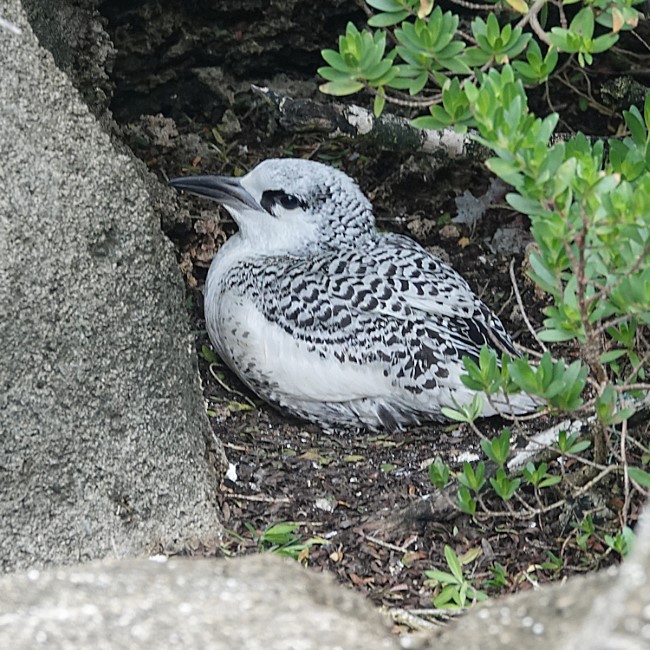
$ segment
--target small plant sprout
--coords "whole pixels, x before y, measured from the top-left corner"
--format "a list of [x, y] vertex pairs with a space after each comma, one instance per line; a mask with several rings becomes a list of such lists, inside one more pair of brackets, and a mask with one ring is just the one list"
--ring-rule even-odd
[[608, 534], [604, 535], [604, 539], [609, 548], [610, 548], [622, 557], [624, 557], [628, 555], [631, 549], [634, 539], [634, 532], [629, 527], [625, 526], [621, 531], [612, 536]]
[[442, 609], [463, 609], [469, 604], [487, 599], [487, 595], [473, 586], [473, 581], [464, 576], [463, 565], [468, 564], [475, 560], [480, 551], [477, 549], [459, 558], [449, 545], [445, 545], [444, 553], [449, 572], [434, 569], [425, 571], [425, 576], [429, 580], [424, 584], [428, 584], [434, 588], [441, 588], [433, 600], [434, 607]]
[[437, 456], [434, 461], [429, 466], [428, 472], [430, 481], [438, 490], [442, 490], [449, 482], [450, 478], [450, 469], [442, 460], [440, 456]]
[[483, 400], [481, 395], [477, 393], [469, 404], [455, 407], [457, 408], [445, 407], [440, 410], [444, 416], [454, 421], [471, 423], [481, 416], [483, 408]]
[[328, 544], [325, 539], [318, 537], [313, 537], [305, 539], [296, 532], [300, 529], [300, 524], [296, 522], [279, 522], [269, 526], [259, 534], [251, 525], [247, 524], [246, 526], [256, 540], [261, 551], [269, 552], [292, 558], [304, 563], [308, 558], [310, 548], [315, 545]]

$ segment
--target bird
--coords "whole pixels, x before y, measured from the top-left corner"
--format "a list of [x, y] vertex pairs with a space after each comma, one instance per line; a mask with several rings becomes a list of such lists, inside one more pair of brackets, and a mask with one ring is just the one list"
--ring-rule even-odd
[[[172, 178], [170, 186], [218, 202], [233, 216], [238, 231], [218, 250], [210, 266], [204, 289], [205, 320], [209, 337], [218, 355], [255, 394], [276, 408], [330, 430], [352, 428], [395, 432], [413, 425], [446, 420], [443, 407], [458, 408], [470, 404], [476, 394], [461, 381], [464, 355], [477, 360], [483, 344], [513, 357], [520, 356], [499, 318], [477, 297], [461, 274], [406, 235], [377, 231], [372, 205], [352, 178], [342, 171], [320, 162], [296, 158], [265, 159], [242, 177], [204, 175]], [[525, 413], [536, 409], [537, 401], [524, 393], [483, 399], [481, 416]]]

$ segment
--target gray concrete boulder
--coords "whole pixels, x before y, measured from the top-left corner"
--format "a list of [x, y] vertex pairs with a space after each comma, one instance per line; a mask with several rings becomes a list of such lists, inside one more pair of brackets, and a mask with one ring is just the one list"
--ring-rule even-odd
[[38, 646], [54, 648], [181, 648], [263, 650], [393, 649], [400, 647], [381, 615], [361, 596], [335, 584], [332, 578], [303, 569], [296, 562], [266, 555], [227, 561], [174, 559], [161, 563], [148, 560], [113, 561], [3, 577], [0, 581], [0, 646], [16, 650]]
[[184, 290], [171, 246], [160, 231], [159, 220], [129, 158], [118, 153], [49, 53], [40, 47], [29, 26], [19, 0], [1, 0], [0, 16], [21, 28], [21, 35], [0, 27], [0, 305], [0, 561], [3, 571], [76, 562], [111, 556], [119, 557], [181, 547], [189, 540], [217, 541], [221, 528], [213, 497], [217, 481], [205, 463], [206, 437], [210, 435], [184, 309]]
[[137, 648], [168, 647], [324, 650], [332, 648], [460, 648], [464, 650], [547, 649], [607, 649], [640, 650], [650, 646], [650, 602], [648, 594], [650, 563], [650, 517], [639, 528], [637, 547], [619, 571], [615, 569], [491, 601], [454, 620], [434, 636], [415, 635], [398, 638], [391, 636], [386, 620], [363, 597], [335, 583], [332, 577], [301, 568], [297, 563], [268, 554], [229, 560], [197, 560], [179, 559], [106, 561], [43, 571], [34, 570], [0, 578], [0, 647], [31, 648], [38, 644], [50, 647]]

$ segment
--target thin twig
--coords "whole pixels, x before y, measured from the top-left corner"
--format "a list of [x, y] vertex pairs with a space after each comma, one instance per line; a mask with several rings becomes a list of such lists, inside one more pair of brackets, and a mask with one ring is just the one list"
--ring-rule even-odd
[[253, 401], [247, 396], [239, 391], [236, 390], [227, 385], [218, 375], [216, 369], [218, 367], [217, 364], [210, 364], [209, 369], [210, 373], [218, 384], [225, 390], [229, 393], [236, 395], [240, 397], [248, 403], [252, 408], [256, 409], [257, 407]]
[[489, 438], [484, 434], [480, 430], [476, 425], [474, 421], [469, 421], [468, 423], [473, 432], [482, 440], [490, 441], [490, 438]]
[[509, 266], [509, 272], [511, 281], [519, 309], [526, 325], [528, 329], [540, 347], [545, 353], [548, 349], [538, 336], [528, 317], [523, 303], [514, 272], [514, 259], [512, 259]]
[[[620, 448], [621, 462], [623, 467], [624, 499], [623, 507], [621, 511], [622, 521], [622, 526], [627, 526], [628, 514], [631, 499], [630, 480], [628, 472], [628, 466], [626, 448], [627, 443], [628, 421], [626, 417], [621, 424], [620, 437]], [[625, 403], [625, 400], [622, 400], [622, 407]]]
[[451, 0], [453, 4], [475, 11], [484, 12], [489, 12], [493, 10], [493, 7], [470, 2], [466, 0]]
[[275, 503], [290, 503], [290, 499], [287, 497], [272, 497], [261, 495], [246, 495], [234, 493], [226, 493], [225, 495], [227, 499], [244, 500], [256, 502]]
[[420, 616], [427, 616], [447, 618], [452, 618], [458, 616], [460, 616], [464, 613], [460, 610], [438, 609], [436, 608], [424, 608], [420, 609], [414, 609], [408, 610], [413, 614]]
[[[527, 510], [531, 512], [535, 512], [535, 508], [525, 501], [516, 490], [513, 495], [516, 500]], [[536, 493], [539, 508], [543, 508], [544, 507], [539, 498], [538, 494]]]
[[559, 12], [560, 24], [563, 29], [567, 29], [568, 23], [564, 9], [564, 0], [554, 0], [553, 4], [556, 6]]
[[396, 551], [403, 554], [407, 551], [409, 546], [411, 546], [415, 542], [417, 538], [413, 537], [408, 543], [401, 547], [381, 540], [374, 537], [368, 534], [364, 534], [364, 538], [368, 541], [372, 543], [387, 549]]
[[645, 367], [648, 362], [650, 358], [650, 351], [647, 351], [639, 361], [632, 369], [629, 374], [629, 378], [626, 381], [624, 385], [630, 385], [632, 381], [636, 378], [639, 372]]
[[529, 348], [518, 342], [514, 343], [516, 349], [523, 354], [526, 354], [535, 358], [536, 359], [541, 359], [543, 355], [538, 351]]
[[[229, 449], [232, 449], [236, 451], [247, 452], [251, 450], [248, 447], [231, 443], [225, 441], [220, 443], [221, 444], [225, 447]], [[218, 439], [214, 436], [215, 441], [219, 442], [218, 441]]]
[[[389, 95], [384, 93], [384, 97], [387, 102], [404, 107], [415, 108], [427, 108], [433, 105], [438, 104], [442, 101], [442, 94], [440, 93], [433, 96], [420, 99], [415, 98], [411, 99], [405, 99], [397, 97], [394, 95]], [[365, 86], [367, 91], [374, 96], [379, 94], [378, 90], [370, 86]]]
[[465, 32], [460, 29], [457, 29], [456, 31], [459, 37], [466, 41], [472, 45], [474, 46], [478, 46], [478, 41], [471, 35]]
[[547, 34], [542, 27], [539, 22], [537, 15], [533, 15], [530, 20], [530, 24], [531, 28], [535, 33], [540, 40], [550, 47], [553, 46]]
[[650, 51], [650, 45], [635, 31], [637, 30], [631, 30], [631, 35], [633, 36], [642, 43], [642, 44], [646, 49]]
[[516, 27], [523, 29], [524, 26], [529, 23], [531, 28], [540, 40], [550, 47], [552, 45], [546, 33], [539, 23], [538, 15], [542, 8], [546, 5], [548, 0], [537, 0], [529, 9], [525, 16], [517, 23]]
[[607, 108], [591, 96], [578, 89], [576, 86], [563, 75], [556, 74], [555, 77], [558, 81], [569, 88], [573, 92], [579, 96], [587, 100], [589, 105], [598, 112], [610, 118], [617, 117], [617, 113], [614, 111]]
[[646, 391], [650, 390], [650, 384], [646, 383], [634, 383], [630, 384], [626, 384], [618, 386], [614, 386], [614, 389], [616, 392], [623, 393], [627, 391], [642, 390], [646, 390]]
[[595, 335], [601, 335], [605, 333], [608, 328], [616, 326], [629, 320], [634, 317], [634, 314], [626, 314], [605, 322], [592, 330]]
[[511, 422], [522, 422], [536, 420], [548, 415], [553, 415], [553, 410], [550, 406], [540, 411], [536, 411], [532, 413], [514, 415], [504, 412], [499, 411], [499, 416]]
[[410, 629], [418, 631], [430, 631], [439, 629], [442, 623], [434, 623], [414, 614], [408, 610], [402, 609], [388, 609], [387, 611], [394, 623], [406, 625]]
[[532, 16], [538, 14], [547, 2], [547, 0], [536, 0], [536, 2], [530, 7], [528, 11], [520, 20], [517, 24], [515, 28], [522, 28], [526, 26], [530, 21]]

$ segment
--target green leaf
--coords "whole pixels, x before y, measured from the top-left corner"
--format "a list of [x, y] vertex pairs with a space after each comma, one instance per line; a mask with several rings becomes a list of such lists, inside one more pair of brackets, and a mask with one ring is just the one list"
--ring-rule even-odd
[[486, 27], [486, 32], [487, 39], [491, 45], [495, 43], [501, 32], [498, 20], [495, 14], [491, 12], [488, 16]]
[[537, 334], [541, 341], [552, 343], [550, 342], [562, 342], [574, 339], [575, 338], [575, 334], [569, 331], [562, 330], [556, 329], [544, 329]]
[[448, 116], [444, 115], [442, 119], [432, 116], [424, 116], [416, 118], [412, 120], [412, 125], [417, 128], [432, 130], [439, 130], [447, 127], [453, 122]]
[[424, 87], [428, 81], [428, 75], [426, 70], [419, 75], [413, 79], [412, 79], [408, 89], [409, 89], [409, 94], [413, 96], [419, 94]]
[[643, 487], [650, 488], [650, 473], [637, 467], [628, 467], [628, 474], [630, 479], [634, 481]]
[[602, 354], [600, 358], [601, 363], [608, 364], [617, 359], [625, 355], [627, 350], [615, 349], [617, 350], [611, 350]]
[[351, 80], [342, 80], [340, 81], [334, 81], [328, 82], [319, 86], [320, 91], [326, 94], [337, 96], [342, 96], [355, 93], [363, 89], [364, 85], [359, 82]]
[[469, 462], [464, 462], [463, 467], [463, 471], [457, 475], [457, 479], [461, 485], [471, 490], [475, 493], [478, 494], [485, 484], [485, 463], [481, 460], [477, 465], [475, 470]]
[[522, 391], [533, 394], [537, 393], [538, 385], [535, 372], [526, 359], [516, 359], [508, 367], [508, 371], [512, 379]]
[[569, 52], [575, 51], [569, 44], [568, 35], [569, 37], [569, 30], [557, 27], [553, 27], [549, 33], [547, 33], [547, 37], [552, 44], [560, 51]]
[[549, 475], [540, 481], [539, 486], [541, 488], [549, 487], [558, 484], [562, 481], [562, 476], [555, 476]]
[[448, 407], [442, 407], [441, 410], [442, 414], [446, 417], [453, 420], [463, 422], [471, 422], [480, 417], [483, 407], [483, 400], [481, 395], [478, 392], [473, 398], [471, 403], [454, 408]]
[[375, 97], [374, 101], [373, 110], [374, 116], [378, 118], [381, 114], [384, 108], [385, 104], [385, 97], [383, 93], [378, 93]]
[[470, 548], [458, 558], [462, 565], [470, 564], [476, 560], [482, 553], [482, 549], [477, 546]]
[[506, 195], [507, 202], [517, 211], [530, 216], [543, 214], [546, 211], [541, 204], [539, 200], [531, 198], [527, 196], [523, 196], [520, 194], [511, 192]]
[[492, 57], [490, 53], [483, 50], [478, 47], [467, 47], [461, 56], [463, 62], [471, 68], [481, 67], [490, 61]]
[[407, 11], [398, 11], [400, 12], [383, 13], [375, 15], [368, 19], [368, 26], [382, 28], [391, 26], [401, 22], [409, 15]]
[[442, 571], [437, 569], [431, 569], [424, 572], [426, 577], [434, 581], [438, 584], [446, 584], [455, 583], [455, 577], [451, 573]]
[[491, 158], [485, 162], [488, 169], [498, 176], [507, 183], [515, 187], [519, 187], [524, 180], [524, 176], [520, 172], [518, 166], [508, 161], [498, 158]]
[[499, 468], [494, 478], [490, 478], [490, 483], [497, 494], [500, 497], [505, 501], [510, 500], [522, 482], [520, 479], [510, 479], [506, 474], [504, 468]]
[[511, 6], [514, 10], [522, 14], [526, 14], [529, 8], [525, 0], [506, 0], [507, 4]]
[[505, 427], [499, 436], [491, 440], [485, 439], [481, 440], [481, 448], [488, 458], [502, 468], [505, 464], [509, 455], [510, 445], [510, 439], [511, 433], [509, 428]]
[[619, 39], [619, 34], [605, 34], [600, 36], [593, 40], [591, 50], [592, 53], [600, 53], [605, 51], [611, 48]]
[[390, 71], [393, 66], [393, 62], [388, 59], [383, 59], [383, 60], [364, 70], [364, 74], [368, 80], [373, 81], [380, 79], [386, 75]]
[[428, 472], [430, 481], [437, 489], [441, 490], [449, 483], [450, 473], [449, 467], [443, 462], [440, 456], [437, 456], [435, 460], [429, 465]]
[[592, 39], [595, 23], [593, 9], [590, 7], [583, 7], [575, 16], [571, 22], [570, 27], [571, 32], [578, 34], [584, 38], [588, 39]]
[[331, 49], [325, 49], [321, 51], [321, 55], [324, 60], [333, 68], [342, 72], [350, 73], [351, 69], [339, 53]]
[[350, 79], [351, 75], [349, 71], [344, 72], [330, 67], [321, 67], [317, 69], [319, 75], [328, 81], [345, 81]]
[[403, 5], [396, 0], [366, 0], [366, 4], [379, 11], [386, 12], [394, 12], [403, 10]]
[[623, 114], [626, 124], [630, 130], [633, 138], [636, 143], [640, 145], [644, 144], [646, 141], [646, 130], [644, 122], [635, 106], [634, 106], [628, 111], [624, 111]]
[[461, 582], [463, 579], [463, 575], [462, 566], [455, 552], [449, 545], [445, 545], [444, 552], [446, 560], [451, 572], [458, 582]]
[[529, 261], [531, 268], [530, 276], [542, 289], [555, 296], [559, 294], [561, 290], [561, 286], [558, 279], [547, 266], [542, 256], [535, 252], [531, 252], [529, 256]]
[[458, 499], [458, 506], [462, 512], [472, 515], [476, 512], [476, 508], [477, 502], [471, 495], [470, 490], [466, 487], [461, 485], [458, 489], [457, 495]]
[[209, 347], [204, 344], [201, 348], [201, 352], [200, 354], [209, 364], [218, 363], [219, 360], [215, 352]]
[[434, 605], [437, 609], [453, 608], [453, 609], [461, 607], [460, 602], [456, 602], [454, 597], [458, 598], [458, 587], [450, 585], [441, 590], [440, 594], [432, 600]]

